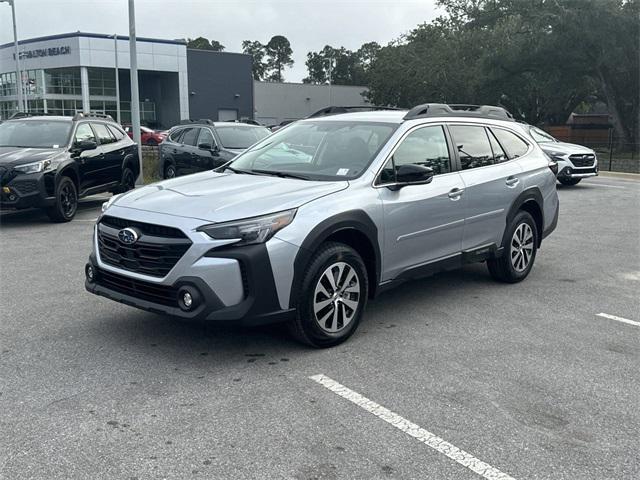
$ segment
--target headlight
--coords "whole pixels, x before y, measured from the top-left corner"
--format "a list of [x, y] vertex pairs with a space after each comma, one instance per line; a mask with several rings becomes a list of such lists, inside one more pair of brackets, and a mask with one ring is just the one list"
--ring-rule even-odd
[[113, 204], [115, 200], [121, 196], [121, 194], [117, 195], [114, 195], [107, 201], [102, 204], [102, 213], [103, 213]]
[[202, 231], [214, 239], [220, 240], [227, 239], [238, 239], [237, 245], [246, 245], [264, 243], [274, 236], [277, 232], [291, 223], [295, 217], [296, 209], [285, 211], [263, 216], [240, 220], [208, 225], [198, 228], [198, 231]]
[[27, 174], [32, 173], [37, 173], [41, 172], [45, 170], [50, 166], [51, 162], [50, 160], [44, 160], [42, 161], [36, 162], [22, 165], [13, 167], [16, 171]]

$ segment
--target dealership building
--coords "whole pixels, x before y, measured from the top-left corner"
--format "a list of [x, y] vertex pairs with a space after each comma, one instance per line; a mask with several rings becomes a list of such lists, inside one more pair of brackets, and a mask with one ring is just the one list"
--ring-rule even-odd
[[[246, 54], [189, 49], [184, 41], [137, 37], [137, 46], [141, 124], [165, 129], [184, 119], [208, 118], [220, 121], [253, 118], [266, 124], [274, 124], [303, 117], [325, 106], [333, 104], [365, 105], [364, 87], [349, 87], [284, 83], [254, 82], [252, 78], [252, 58]], [[23, 93], [28, 111], [35, 114], [72, 115], [78, 112], [106, 113], [117, 119], [118, 92], [121, 123], [129, 124], [131, 116], [130, 97], [130, 62], [128, 37], [89, 33], [71, 33], [21, 40], [18, 46]], [[18, 110], [15, 52], [14, 44], [0, 45], [0, 119], [6, 119]]]

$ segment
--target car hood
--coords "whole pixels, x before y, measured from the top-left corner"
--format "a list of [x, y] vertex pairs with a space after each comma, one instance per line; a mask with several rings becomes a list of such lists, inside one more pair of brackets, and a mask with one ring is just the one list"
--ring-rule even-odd
[[595, 152], [593, 150], [587, 147], [580, 145], [570, 143], [560, 142], [555, 142], [551, 143], [541, 143], [539, 144], [542, 149], [545, 153], [550, 153], [573, 154], [592, 154]]
[[52, 159], [63, 151], [65, 149], [57, 148], [31, 148], [9, 147], [0, 147], [0, 165], [7, 166], [14, 166], [48, 159]]
[[334, 182], [309, 181], [258, 175], [219, 173], [210, 171], [164, 181], [136, 189], [115, 200], [115, 206], [191, 218], [195, 218], [210, 222], [219, 222], [252, 217], [295, 208], [320, 197], [345, 189], [348, 185], [348, 181]]

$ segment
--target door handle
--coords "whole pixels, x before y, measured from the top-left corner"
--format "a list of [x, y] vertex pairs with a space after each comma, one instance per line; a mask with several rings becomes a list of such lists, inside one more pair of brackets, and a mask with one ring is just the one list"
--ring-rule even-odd
[[514, 187], [521, 181], [516, 177], [508, 177], [505, 182], [508, 187]]
[[452, 200], [455, 201], [460, 199], [464, 192], [464, 188], [457, 188], [457, 187], [453, 189], [448, 193], [448, 197]]

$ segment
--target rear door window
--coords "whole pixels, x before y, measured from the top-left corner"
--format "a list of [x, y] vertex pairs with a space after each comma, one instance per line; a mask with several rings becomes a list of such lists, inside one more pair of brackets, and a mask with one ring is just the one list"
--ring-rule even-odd
[[460, 158], [461, 166], [462, 170], [477, 168], [494, 164], [493, 151], [486, 131], [483, 126], [455, 125], [451, 125], [450, 130], [453, 138], [454, 144]]
[[112, 125], [108, 125], [107, 127], [114, 137], [115, 137], [116, 141], [122, 140], [123, 137], [124, 139], [125, 133], [123, 132], [118, 128]]

